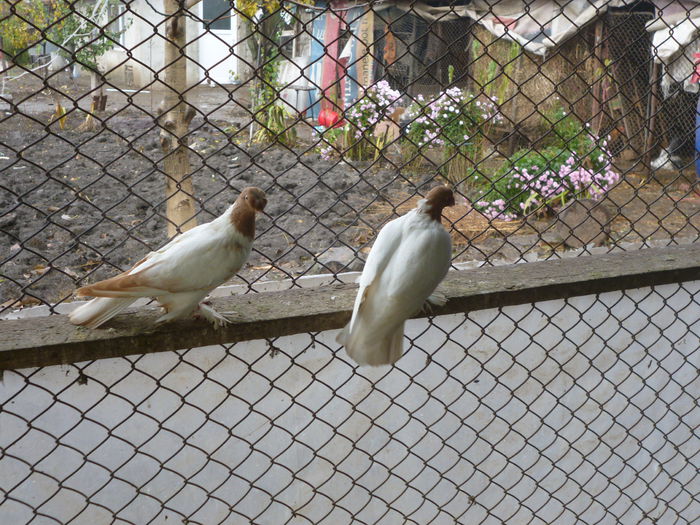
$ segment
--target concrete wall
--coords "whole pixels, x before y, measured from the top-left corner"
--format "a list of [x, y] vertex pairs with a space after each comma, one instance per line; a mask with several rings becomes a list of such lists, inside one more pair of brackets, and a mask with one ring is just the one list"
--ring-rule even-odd
[[0, 386], [0, 490], [11, 492], [0, 508], [0, 523], [52, 523], [16, 500], [24, 501], [62, 523], [192, 523], [261, 524], [342, 523], [589, 524], [690, 523], [700, 515], [697, 436], [700, 351], [699, 281], [688, 283], [476, 312], [408, 322], [406, 344], [415, 343], [396, 367], [356, 369], [334, 342], [335, 333], [307, 334], [262, 341], [6, 373]]
[[[142, 88], [153, 81], [156, 73], [161, 72], [159, 78], [163, 79], [165, 27], [162, 22], [163, 0], [152, 0], [148, 3], [143, 0], [135, 0], [131, 5], [131, 11], [137, 15], [126, 15], [131, 21], [128, 28], [124, 34], [124, 43], [122, 48], [118, 46], [106, 53], [101, 59], [101, 66], [104, 71], [109, 71], [107, 76], [110, 81], [126, 88], [124, 66], [129, 64], [133, 69], [133, 76], [134, 88]], [[200, 24], [188, 16], [186, 24], [188, 39], [187, 54], [194, 60], [188, 60], [188, 81], [190, 85], [199, 81], [200, 75], [200, 68], [196, 65], [199, 55], [199, 42], [197, 38], [200, 30]], [[128, 49], [132, 53], [130, 58], [124, 48]], [[192, 7], [193, 13], [198, 8]], [[158, 89], [157, 85], [151, 89]]]

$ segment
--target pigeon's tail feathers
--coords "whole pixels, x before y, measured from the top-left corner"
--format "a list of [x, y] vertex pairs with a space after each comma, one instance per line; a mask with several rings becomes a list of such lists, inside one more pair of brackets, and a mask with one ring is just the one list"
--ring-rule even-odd
[[110, 298], [98, 297], [78, 307], [69, 314], [69, 319], [72, 324], [92, 328], [97, 328], [121, 312], [136, 300], [136, 298]]
[[388, 352], [386, 364], [392, 364], [399, 360], [403, 353], [404, 323], [401, 323], [399, 327], [388, 337]]
[[380, 366], [381, 365], [392, 364], [399, 360], [403, 353], [403, 346], [404, 324], [403, 322], [392, 331], [379, 338], [372, 340], [367, 340], [367, 338], [348, 337], [347, 327], [337, 336], [337, 341], [345, 346], [348, 355], [360, 365]]
[[336, 338], [336, 342], [341, 345], [345, 346], [349, 333], [350, 322], [345, 325], [345, 327], [337, 334]]

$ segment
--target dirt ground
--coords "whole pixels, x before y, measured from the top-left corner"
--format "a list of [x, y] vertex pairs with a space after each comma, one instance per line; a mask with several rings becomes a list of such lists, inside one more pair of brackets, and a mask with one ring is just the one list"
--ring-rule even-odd
[[[26, 303], [61, 300], [75, 288], [76, 280], [90, 273], [90, 280], [101, 279], [129, 266], [147, 252], [165, 243], [165, 177], [159, 169], [162, 152], [152, 120], [118, 116], [110, 121], [110, 130], [92, 134], [61, 131], [47, 135], [42, 123], [17, 115], [0, 123], [0, 173], [0, 250], [3, 254], [0, 303], [20, 298], [20, 287], [28, 285]], [[192, 146], [201, 156], [193, 155], [195, 193], [200, 204], [199, 222], [207, 222], [225, 210], [245, 186], [256, 185], [267, 190], [269, 203], [265, 215], [259, 219], [255, 250], [241, 276], [248, 280], [299, 275], [315, 264], [314, 257], [333, 245], [356, 243], [358, 236], [376, 225], [374, 214], [371, 222], [362, 217], [362, 210], [378, 199], [388, 198], [412, 183], [397, 178], [389, 171], [373, 171], [362, 181], [359, 168], [324, 160], [306, 148], [289, 151], [256, 147], [246, 151], [228, 142], [226, 135], [208, 125], [193, 133]], [[202, 123], [195, 120], [193, 129]]]
[[[59, 129], [55, 122], [47, 133], [51, 101], [37, 100], [34, 104], [49, 104], [31, 117], [0, 113], [0, 312], [19, 300], [24, 305], [65, 300], [84, 277], [90, 282], [116, 274], [165, 242], [165, 186], [157, 128], [150, 117], [135, 109], [113, 112], [106, 129], [85, 133]], [[258, 185], [267, 191], [269, 204], [259, 221], [254, 253], [237, 280], [276, 279], [332, 270], [359, 269], [379, 226], [413, 206], [416, 193], [425, 193], [437, 180], [429, 171], [417, 174], [400, 173], [385, 162], [382, 166], [323, 160], [308, 143], [292, 151], [282, 148], [238, 145], [221, 129], [246, 122], [233, 113], [222, 119], [196, 117], [192, 124], [193, 174], [196, 196], [200, 204], [199, 222], [206, 222], [222, 212], [245, 186]], [[663, 179], [649, 182], [631, 169], [603, 203], [613, 219], [612, 242], [638, 242], [645, 239], [696, 238], [700, 229], [700, 199], [690, 193], [677, 173], [667, 173]], [[514, 260], [524, 253], [551, 254], [551, 217], [532, 218], [528, 222], [490, 223], [462, 198], [449, 213], [447, 222], [454, 239], [456, 260]], [[329, 247], [351, 246], [357, 258], [329, 264]], [[74, 128], [80, 118], [75, 113], [68, 128]]]

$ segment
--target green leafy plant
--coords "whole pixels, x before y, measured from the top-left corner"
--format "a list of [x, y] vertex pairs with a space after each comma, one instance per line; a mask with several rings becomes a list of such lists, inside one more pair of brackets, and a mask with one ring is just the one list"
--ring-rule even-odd
[[258, 129], [254, 136], [254, 140], [260, 142], [276, 141], [291, 146], [296, 142], [296, 133], [292, 125], [288, 125], [289, 112], [279, 104], [282, 86], [279, 80], [280, 66], [283, 58], [280, 52], [281, 34], [287, 23], [285, 19], [291, 15], [286, 6], [277, 0], [236, 0], [236, 9], [247, 26], [251, 36], [246, 40], [256, 63], [252, 93], [252, 110]]
[[[485, 46], [477, 38], [473, 38], [470, 49], [473, 61], [479, 65], [473, 69], [474, 79], [480, 91], [490, 98], [494, 97], [499, 104], [504, 102], [512, 85], [513, 72], [518, 57], [522, 52], [522, 47], [517, 41], [512, 41], [506, 53], [502, 51], [485, 50]], [[500, 56], [495, 59], [489, 57], [496, 51]]]
[[253, 110], [255, 120], [259, 126], [254, 138], [255, 142], [270, 142], [277, 141], [288, 146], [294, 145], [296, 141], [296, 131], [288, 122], [290, 115], [286, 108], [279, 104], [280, 99], [281, 85], [278, 80], [281, 55], [277, 52], [264, 63], [258, 84], [253, 94]]
[[25, 0], [21, 2], [6, 0], [0, 0], [0, 34], [3, 51], [15, 64], [25, 65], [29, 59], [29, 50], [34, 46], [40, 43], [43, 38], [41, 32], [53, 21], [50, 12], [41, 0]]
[[321, 126], [318, 131], [314, 133], [318, 141], [316, 149], [323, 159], [330, 160], [334, 155], [343, 153], [346, 131], [342, 128], [332, 127], [323, 129]]

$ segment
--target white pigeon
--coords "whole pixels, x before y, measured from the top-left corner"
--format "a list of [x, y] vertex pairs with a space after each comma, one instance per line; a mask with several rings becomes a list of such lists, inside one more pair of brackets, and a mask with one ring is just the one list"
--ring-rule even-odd
[[451, 237], [441, 224], [441, 215], [443, 207], [455, 205], [453, 191], [444, 185], [430, 190], [426, 199], [420, 200], [417, 207], [406, 214], [390, 222], [380, 231], [365, 264], [360, 280], [351, 320], [337, 336], [337, 342], [345, 346], [349, 356], [359, 364], [375, 366], [394, 363], [403, 355], [404, 321], [419, 311], [427, 302], [438, 305], [445, 305], [446, 297], [434, 291], [449, 270], [451, 258]]
[[230, 322], [227, 318], [202, 301], [212, 290], [234, 276], [247, 260], [251, 251], [255, 230], [255, 213], [263, 210], [267, 202], [265, 194], [260, 188], [247, 187], [239, 196], [235, 202], [219, 217], [208, 223], [200, 225], [177, 236], [162, 248], [149, 254], [124, 273], [77, 290], [76, 295], [98, 297], [72, 311], [69, 317], [71, 323], [92, 328], [98, 327], [122, 311], [140, 297], [154, 297], [166, 312], [155, 322], [161, 323], [193, 315], [204, 318], [218, 327]]

